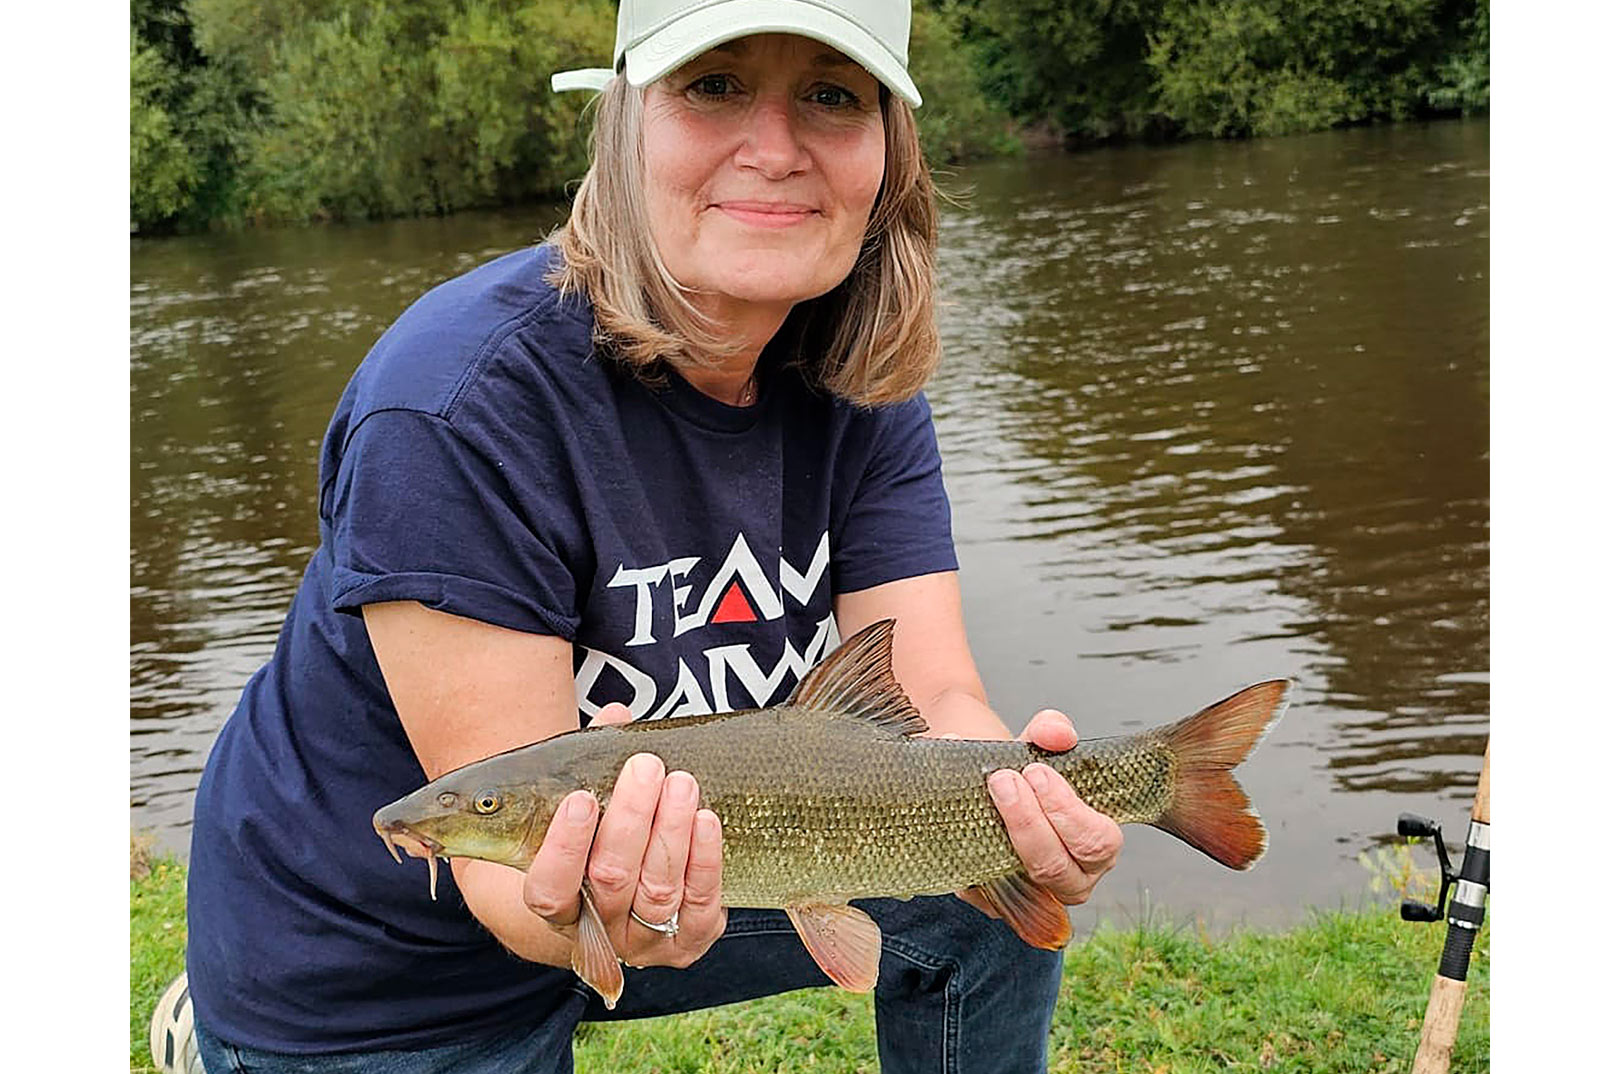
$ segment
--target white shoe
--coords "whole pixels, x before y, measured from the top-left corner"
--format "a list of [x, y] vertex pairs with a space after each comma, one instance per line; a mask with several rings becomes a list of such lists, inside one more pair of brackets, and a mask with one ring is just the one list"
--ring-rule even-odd
[[149, 1042], [154, 1065], [161, 1074], [205, 1074], [194, 1032], [194, 1017], [186, 973], [182, 972], [171, 984], [157, 1003], [152, 1017]]

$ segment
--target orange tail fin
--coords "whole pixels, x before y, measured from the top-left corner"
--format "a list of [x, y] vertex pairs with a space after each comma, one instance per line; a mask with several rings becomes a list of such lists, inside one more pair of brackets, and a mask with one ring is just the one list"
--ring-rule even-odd
[[1291, 687], [1289, 680], [1270, 680], [1249, 687], [1165, 729], [1166, 740], [1176, 755], [1176, 780], [1169, 809], [1153, 824], [1233, 869], [1244, 870], [1253, 865], [1267, 848], [1267, 831], [1230, 770], [1243, 761], [1286, 710]]

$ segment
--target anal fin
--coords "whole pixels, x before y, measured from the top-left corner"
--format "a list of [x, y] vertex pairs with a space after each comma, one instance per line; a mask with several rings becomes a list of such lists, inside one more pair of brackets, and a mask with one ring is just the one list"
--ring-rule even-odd
[[583, 887], [574, 948], [571, 955], [571, 968], [587, 984], [600, 994], [607, 1009], [612, 1010], [623, 992], [624, 978], [620, 960], [612, 945], [588, 887]]
[[807, 905], [787, 908], [786, 913], [812, 958], [834, 983], [843, 989], [854, 992], [871, 992], [877, 980], [881, 950], [881, 930], [869, 916], [857, 908], [846, 905]]
[[1037, 884], [1026, 873], [1016, 873], [972, 888], [990, 904], [1024, 942], [1038, 948], [1056, 950], [1066, 946], [1072, 935], [1072, 927], [1065, 908], [1047, 889]]

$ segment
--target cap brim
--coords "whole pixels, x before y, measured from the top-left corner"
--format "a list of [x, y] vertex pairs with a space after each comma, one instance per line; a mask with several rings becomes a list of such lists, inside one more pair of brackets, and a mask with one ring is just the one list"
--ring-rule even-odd
[[631, 85], [641, 87], [660, 78], [715, 45], [752, 34], [776, 32], [796, 34], [827, 43], [857, 62], [913, 107], [920, 106], [921, 97], [905, 69], [904, 63], [866, 30], [834, 11], [810, 4], [783, 5], [775, 0], [725, 0], [697, 9], [669, 23], [625, 52], [625, 76]]

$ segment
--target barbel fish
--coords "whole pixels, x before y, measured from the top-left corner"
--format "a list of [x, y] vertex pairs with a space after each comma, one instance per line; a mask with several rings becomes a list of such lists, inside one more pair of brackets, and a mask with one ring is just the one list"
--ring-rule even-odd
[[[1072, 931], [1065, 907], [1026, 873], [986, 787], [989, 773], [1041, 761], [1057, 770], [1089, 805], [1120, 823], [1144, 823], [1166, 831], [1232, 869], [1248, 869], [1267, 847], [1265, 829], [1230, 770], [1244, 759], [1287, 708], [1289, 680], [1261, 681], [1180, 721], [1132, 735], [1083, 741], [1057, 754], [1021, 742], [923, 738], [927, 725], [891, 673], [892, 619], [862, 629], [809, 672], [782, 706], [574, 730], [455, 769], [375, 813], [372, 824], [397, 861], [402, 847], [428, 859], [433, 886], [436, 857], [461, 856], [527, 870], [563, 797], [584, 788], [606, 805], [618, 772], [633, 754], [659, 755], [668, 771], [688, 770], [723, 827], [722, 903], [729, 906], [784, 909], [812, 957], [838, 986], [869, 991], [876, 979], [882, 938], [876, 924], [848, 900], [978, 891], [1027, 944], [1055, 950], [1068, 942]], [[612, 1007], [623, 987], [622, 969], [586, 887], [571, 966]]]

